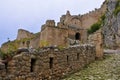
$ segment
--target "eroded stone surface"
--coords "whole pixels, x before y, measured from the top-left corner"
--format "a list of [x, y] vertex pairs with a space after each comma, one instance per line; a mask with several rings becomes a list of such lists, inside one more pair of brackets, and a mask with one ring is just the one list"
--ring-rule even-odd
[[[95, 61], [95, 54], [96, 54], [95, 50], [95, 46], [86, 44], [82, 45], [73, 46], [62, 50], [57, 50], [57, 51], [53, 49], [48, 50], [36, 53], [22, 53], [17, 55], [13, 57], [11, 61], [8, 62], [8, 65], [5, 71], [4, 69], [1, 71], [0, 71], [2, 74], [0, 74], [0, 75], [3, 79], [18, 80], [20, 79], [24, 80], [28, 79], [32, 80], [35, 79], [35, 80], [39, 79], [45, 80], [43, 79], [50, 80], [59, 80], [63, 77], [77, 71], [81, 69], [88, 64], [94, 61]], [[5, 72], [4, 76], [3, 74], [2, 76], [3, 72]]]

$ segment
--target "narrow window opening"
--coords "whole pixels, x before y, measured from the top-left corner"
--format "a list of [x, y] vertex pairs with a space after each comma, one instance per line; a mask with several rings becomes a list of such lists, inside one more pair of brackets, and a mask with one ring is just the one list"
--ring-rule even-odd
[[49, 65], [50, 69], [53, 68], [53, 58], [51, 56], [50, 59]]
[[25, 42], [23, 41], [22, 43], [24, 47]]
[[30, 45], [30, 43], [29, 39], [26, 43], [27, 47], [28, 49]]
[[69, 64], [69, 56], [67, 56], [67, 64]]
[[31, 72], [34, 72], [36, 59], [31, 59]]
[[4, 58], [4, 62], [3, 62], [5, 65], [6, 73], [8, 70], [8, 63], [11, 59], [10, 55], [6, 55]]
[[7, 71], [8, 68], [8, 62], [5, 62], [5, 67], [7, 73], [8, 69]]
[[80, 38], [80, 33], [76, 33], [75, 35], [75, 39], [78, 40], [80, 40], [81, 36]]
[[77, 60], [79, 60], [79, 53], [77, 53]]
[[100, 46], [101, 47], [104, 45], [101, 43]]

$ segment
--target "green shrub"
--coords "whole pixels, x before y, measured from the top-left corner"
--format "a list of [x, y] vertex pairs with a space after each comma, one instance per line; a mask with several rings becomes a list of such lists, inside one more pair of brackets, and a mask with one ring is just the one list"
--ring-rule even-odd
[[104, 13], [101, 17], [101, 20], [104, 21], [106, 17]]
[[95, 32], [100, 29], [101, 25], [101, 21], [98, 22], [92, 25], [90, 29], [88, 30], [88, 34], [91, 34]]
[[117, 0], [116, 7], [115, 8], [119, 7], [120, 1], [120, 0]]
[[91, 34], [95, 32], [101, 28], [101, 25], [105, 23], [105, 19], [106, 17], [104, 13], [100, 18], [100, 20], [92, 25], [90, 28], [89, 30], [88, 28], [88, 34]]
[[59, 45], [58, 48], [59, 50], [63, 50], [65, 46]]
[[3, 60], [6, 55], [0, 48], [0, 59], [1, 57]]
[[18, 49], [19, 45], [18, 41], [16, 40], [17, 41], [13, 41], [8, 44], [8, 48], [7, 53], [10, 53], [16, 51]]
[[116, 15], [120, 12], [120, 0], [117, 0], [117, 3], [115, 9], [113, 13]]
[[117, 15], [120, 11], [120, 7], [119, 7], [114, 10], [114, 14]]

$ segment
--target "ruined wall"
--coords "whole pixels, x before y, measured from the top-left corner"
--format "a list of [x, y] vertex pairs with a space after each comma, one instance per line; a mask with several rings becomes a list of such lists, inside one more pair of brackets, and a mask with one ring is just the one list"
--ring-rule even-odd
[[[58, 24], [58, 27], [66, 26], [67, 27], [78, 28], [82, 28], [81, 17], [77, 15], [71, 15], [69, 11], [68, 10], [66, 14], [61, 16], [60, 18], [60, 22], [58, 22], [59, 26]], [[64, 24], [62, 26], [60, 24]]]
[[17, 40], [19, 40], [25, 38], [29, 38], [33, 37], [33, 33], [31, 33], [28, 31], [23, 29], [19, 29], [18, 32], [17, 36]]
[[101, 31], [101, 29], [96, 32], [90, 35], [89, 34], [88, 41], [88, 42], [94, 45], [95, 45], [96, 49], [96, 58], [99, 59], [103, 59], [103, 35]]
[[[66, 45], [66, 41], [65, 41], [68, 35], [68, 33], [66, 29], [61, 29], [53, 27], [46, 27], [42, 32], [41, 30], [40, 41], [41, 48], [43, 44], [44, 45], [46, 43], [48, 43], [46, 46], [60, 45]], [[44, 43], [44, 42], [45, 42], [45, 43]]]
[[40, 38], [40, 35], [39, 37], [40, 33], [40, 32], [34, 34], [28, 31], [21, 29], [19, 29], [18, 32], [17, 39], [15, 39], [19, 41], [18, 46], [19, 44], [19, 48], [26, 48], [27, 47], [27, 43], [29, 40], [29, 47], [38, 48], [40, 44], [39, 45], [40, 41], [39, 42]]
[[[81, 69], [88, 64], [94, 61], [95, 59], [95, 46], [89, 45], [84, 44], [79, 46], [67, 48], [63, 50], [53, 49], [44, 51], [37, 53], [31, 53], [33, 54], [27, 53], [22, 53], [13, 57], [11, 61], [8, 64], [7, 70], [7, 74], [3, 76], [2, 77], [4, 79], [17, 80], [21, 79], [19, 80], [59, 80], [67, 75], [69, 75], [71, 73], [76, 72], [76, 71]], [[0, 75], [1, 76], [1, 73]]]
[[40, 36], [38, 36], [30, 40], [30, 45], [29, 46], [36, 49], [40, 47]]
[[69, 45], [69, 40], [75, 40], [75, 37], [76, 33], [80, 33], [80, 37], [79, 41], [83, 43], [87, 42], [87, 29], [91, 27], [91, 25], [92, 25], [97, 22], [104, 13], [105, 13], [106, 9], [106, 2], [104, 2], [102, 6], [100, 7], [102, 8], [96, 9], [94, 10], [96, 11], [92, 11], [86, 14], [82, 15], [71, 15], [69, 11], [68, 10], [66, 14], [61, 16], [60, 21], [60, 23], [59, 21], [56, 27], [55, 24], [54, 20], [47, 20], [45, 24], [43, 25], [41, 29], [40, 42], [40, 46], [43, 46], [43, 44], [47, 44], [47, 46], [51, 46], [55, 45], [59, 46], [60, 45], [65, 46]]
[[[28, 41], [29, 41], [29, 47], [31, 47], [36, 49], [39, 48], [40, 45], [40, 32], [34, 34], [32, 34], [28, 32], [25, 29], [24, 31], [23, 30], [21, 31], [21, 30], [17, 32], [22, 32], [23, 31], [23, 33], [21, 33], [21, 34], [19, 33], [18, 34], [20, 34], [19, 38], [16, 39], [16, 40], [13, 41], [8, 41], [8, 42], [2, 44], [1, 49], [2, 51], [4, 51], [4, 52], [16, 51], [18, 48], [28, 48]], [[26, 36], [22, 36], [22, 35], [26, 35]], [[28, 36], [29, 33], [29, 36]], [[21, 36], [21, 37], [20, 36]]]
[[[39, 37], [32, 39], [30, 39], [30, 46], [32, 46], [34, 48], [38, 48], [41, 44], [41, 43], [45, 44], [44, 43], [48, 45], [48, 44], [51, 45], [66, 45], [68, 43], [67, 39], [70, 38], [70, 39], [74, 39], [74, 36], [76, 32], [79, 32], [81, 34], [81, 38], [80, 41], [84, 43], [85, 42], [87, 41], [87, 29], [91, 27], [91, 25], [97, 22], [101, 16], [105, 13], [106, 9], [106, 3], [104, 2], [102, 6], [100, 7], [102, 8], [96, 9], [95, 10], [83, 15], [71, 15], [69, 11], [68, 10], [66, 14], [61, 16], [60, 18], [60, 22], [57, 23], [57, 26], [55, 26], [55, 24], [54, 20], [47, 20], [45, 24], [41, 27], [41, 35], [39, 35]], [[20, 30], [19, 28], [18, 33], [16, 40], [20, 40], [26, 38], [33, 38], [34, 36], [34, 34], [33, 34], [28, 31], [21, 29]], [[8, 49], [8, 44], [12, 42], [7, 42], [2, 45], [2, 49], [5, 51], [9, 50]], [[27, 45], [23, 43], [26, 43], [26, 40], [25, 42], [23, 41], [18, 44], [20, 48], [22, 47], [26, 47]], [[47, 27], [49, 28], [46, 28]]]
[[87, 30], [82, 29], [74, 27], [73, 28], [69, 27], [64, 27], [64, 28], [57, 26], [58, 27], [52, 26], [52, 27], [48, 25], [45, 24], [42, 28], [41, 34], [40, 37], [40, 45], [42, 48], [44, 43], [45, 44], [46, 42], [47, 46], [55, 46], [53, 45], [62, 46], [68, 46], [69, 42], [68, 39], [75, 40], [76, 40], [76, 36], [75, 38], [76, 33], [77, 33], [81, 34], [79, 36], [80, 38], [78, 39], [82, 42], [86, 42], [87, 40]]
[[74, 27], [78, 28], [89, 29], [91, 26], [92, 25], [97, 22], [98, 22], [98, 21], [103, 14], [105, 14], [106, 10], [106, 2], [104, 2], [102, 6], [101, 7], [101, 8], [93, 10], [95, 11], [90, 11], [90, 12], [83, 15], [71, 15], [69, 11], [68, 10], [66, 14], [61, 16], [60, 21], [58, 24], [59, 24], [58, 27], [61, 27], [65, 25]]
[[31, 38], [24, 38], [20, 40], [18, 41], [20, 41], [19, 46], [19, 48], [27, 48], [28, 47], [27, 43], [29, 40], [29, 48], [32, 47], [30, 48], [35, 48], [35, 49], [39, 48], [40, 44], [40, 32], [34, 34], [33, 35]]
[[102, 15], [104, 15], [106, 11], [106, 0], [101, 7], [102, 8], [96, 9], [94, 10], [96, 11], [91, 11], [88, 13], [81, 16], [82, 25], [85, 29], [89, 29], [91, 26], [92, 25], [97, 22], [98, 22], [98, 21]]

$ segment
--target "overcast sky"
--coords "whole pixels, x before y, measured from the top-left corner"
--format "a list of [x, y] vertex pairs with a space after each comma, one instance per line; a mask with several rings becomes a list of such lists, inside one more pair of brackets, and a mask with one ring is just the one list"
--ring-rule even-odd
[[9, 39], [12, 40], [16, 38], [17, 34], [17, 30], [21, 28], [24, 29], [28, 30], [35, 33], [35, 32], [39, 32], [42, 24], [44, 24], [47, 19], [53, 19], [57, 22], [58, 22], [61, 15], [65, 14], [68, 9], [72, 15], [74, 15], [83, 14], [95, 9], [96, 8], [100, 8], [101, 4], [105, 1], [103, 0], [0, 0], [0, 45], [4, 42], [8, 41], [7, 40], [7, 38], [11, 38]]

